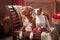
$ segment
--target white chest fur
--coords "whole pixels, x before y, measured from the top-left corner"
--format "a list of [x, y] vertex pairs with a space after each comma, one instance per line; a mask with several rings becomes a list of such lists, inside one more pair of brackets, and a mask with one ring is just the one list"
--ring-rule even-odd
[[25, 25], [25, 30], [28, 31], [32, 31], [32, 27], [31, 29], [32, 23], [31, 24], [27, 18], [26, 18], [23, 23], [24, 27]]
[[41, 26], [41, 24], [43, 28], [45, 25], [45, 16], [41, 14], [42, 15], [37, 16], [36, 14], [36, 26]]

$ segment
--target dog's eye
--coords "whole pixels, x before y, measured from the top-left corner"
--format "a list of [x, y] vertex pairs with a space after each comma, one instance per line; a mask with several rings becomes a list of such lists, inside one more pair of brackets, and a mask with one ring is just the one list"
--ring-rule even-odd
[[36, 12], [41, 12], [39, 10]]

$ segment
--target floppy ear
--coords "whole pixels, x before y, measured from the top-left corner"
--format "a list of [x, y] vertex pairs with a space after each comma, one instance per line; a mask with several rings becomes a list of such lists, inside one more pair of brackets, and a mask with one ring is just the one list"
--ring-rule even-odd
[[42, 11], [44, 12], [43, 15], [45, 15], [49, 21], [49, 13], [46, 11]]
[[37, 27], [36, 26], [35, 22], [36, 18], [34, 17], [33, 18], [32, 20], [33, 24], [34, 27], [33, 28]]
[[46, 27], [50, 27], [50, 24], [46, 16], [45, 17], [45, 22], [46, 20], [45, 24], [48, 26]]

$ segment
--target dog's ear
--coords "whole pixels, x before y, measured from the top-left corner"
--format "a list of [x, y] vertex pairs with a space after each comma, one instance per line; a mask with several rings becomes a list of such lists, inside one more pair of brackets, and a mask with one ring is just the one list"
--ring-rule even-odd
[[35, 9], [31, 6], [28, 6], [29, 10], [32, 11]]
[[43, 15], [45, 15], [49, 21], [49, 17], [50, 17], [48, 12], [46, 11], [42, 11], [44, 12]]

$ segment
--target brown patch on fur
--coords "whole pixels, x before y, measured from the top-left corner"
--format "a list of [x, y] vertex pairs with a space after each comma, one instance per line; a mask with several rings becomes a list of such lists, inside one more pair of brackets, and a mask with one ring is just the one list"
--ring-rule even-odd
[[59, 36], [57, 31], [55, 30], [54, 29], [51, 33], [52, 40], [59, 40]]
[[44, 10], [43, 12], [44, 12], [43, 16], [44, 14], [48, 19], [49, 21], [49, 13], [48, 12]]

